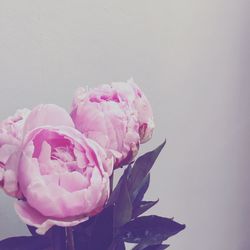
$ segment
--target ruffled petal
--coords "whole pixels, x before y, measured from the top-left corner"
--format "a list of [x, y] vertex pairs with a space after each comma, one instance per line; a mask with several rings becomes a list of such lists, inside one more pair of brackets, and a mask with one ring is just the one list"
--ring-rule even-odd
[[16, 194], [18, 190], [17, 177], [16, 172], [15, 172], [12, 170], [9, 169], [5, 171], [4, 176], [4, 183], [3, 188], [6, 193], [12, 196], [16, 196], [14, 195]]
[[30, 206], [27, 202], [21, 201], [16, 201], [15, 206], [16, 213], [18, 214], [20, 218], [24, 223], [37, 228], [36, 232], [42, 235], [46, 233], [51, 227], [55, 225], [63, 227], [66, 227], [75, 226], [89, 219], [88, 218], [88, 217], [81, 216], [62, 219], [49, 218], [44, 216], [36, 210]]
[[72, 172], [67, 172], [63, 174], [60, 175], [60, 186], [67, 190], [67, 191], [72, 192], [78, 191], [80, 190], [88, 187], [90, 183], [88, 179], [83, 175], [76, 171]]
[[0, 162], [3, 162], [1, 163], [6, 164], [11, 155], [17, 150], [17, 146], [16, 145], [12, 145], [6, 144], [0, 147]]
[[25, 123], [24, 128], [24, 132], [25, 134], [30, 131], [36, 128], [44, 126], [63, 126], [74, 127], [74, 124], [71, 118], [67, 112], [62, 108], [56, 105], [52, 104], [47, 104], [45, 105], [40, 105], [34, 108], [29, 115]]

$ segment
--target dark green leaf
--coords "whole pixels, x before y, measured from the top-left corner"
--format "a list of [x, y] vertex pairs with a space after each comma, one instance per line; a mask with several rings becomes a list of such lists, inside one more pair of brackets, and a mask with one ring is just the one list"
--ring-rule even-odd
[[123, 181], [128, 178], [129, 175], [131, 170], [131, 165], [129, 165], [124, 171], [123, 175], [120, 178], [118, 182], [118, 183], [113, 191], [110, 196], [106, 206], [109, 206], [114, 204], [117, 200], [120, 195], [120, 190], [123, 184]]
[[141, 184], [143, 180], [149, 172], [156, 160], [161, 151], [165, 145], [166, 143], [166, 139], [163, 143], [154, 150], [147, 153], [138, 158], [135, 162], [131, 171], [128, 184], [130, 194], [131, 193], [133, 193]]
[[0, 249], [3, 250], [42, 250], [46, 249], [50, 247], [50, 242], [48, 238], [47, 237], [39, 236], [23, 236], [21, 237], [14, 237], [10, 238], [0, 241]]
[[159, 199], [155, 201], [143, 201], [138, 205], [134, 207], [133, 212], [133, 218], [137, 217], [142, 214], [148, 210], [156, 204], [158, 203]]
[[146, 244], [142, 244], [144, 243], [140, 244], [139, 244], [135, 246], [132, 250], [142, 250], [146, 248], [147, 247], [149, 246]]
[[113, 239], [113, 206], [110, 206], [106, 208], [97, 216], [96, 217], [92, 232], [91, 231], [91, 236], [89, 245], [89, 249], [94, 250], [107, 249], [110, 244], [112, 243]]
[[162, 244], [158, 245], [152, 245], [145, 248], [142, 250], [163, 250], [169, 247], [169, 245], [165, 244]]
[[148, 174], [143, 180], [141, 184], [133, 193], [132, 198], [131, 198], [133, 203], [133, 207], [134, 207], [138, 206], [143, 199], [144, 195], [148, 189], [150, 181], [150, 174]]
[[82, 234], [82, 233], [88, 236], [92, 235], [91, 234], [92, 229], [96, 220], [96, 216], [89, 218], [88, 220], [81, 223], [74, 227], [74, 233], [77, 234]]
[[151, 245], [161, 244], [163, 241], [176, 234], [185, 228], [185, 225], [182, 225], [170, 219], [153, 215], [154, 216], [144, 216], [137, 218], [123, 226], [121, 233], [124, 237], [124, 241], [131, 243], [136, 243], [140, 244]]
[[66, 238], [65, 229], [64, 227], [54, 226], [46, 233], [51, 237], [52, 247], [53, 245], [53, 250], [66, 250]]
[[121, 238], [118, 238], [114, 239], [114, 240], [108, 249], [109, 250], [126, 250], [125, 248], [125, 244], [124, 242]]
[[119, 194], [114, 204], [114, 227], [117, 228], [118, 228], [123, 225], [130, 221], [132, 217], [132, 211], [133, 209], [131, 201], [129, 191], [128, 193], [127, 178], [123, 178], [122, 180]]
[[135, 250], [163, 250], [169, 247], [169, 245], [165, 244], [152, 245], [150, 246], [146, 245], [146, 247], [144, 244], [140, 244], [136, 246], [132, 249]]
[[75, 248], [77, 250], [87, 249], [92, 233], [92, 231], [95, 225], [96, 217], [96, 216], [74, 227]]
[[31, 225], [26, 225], [31, 234], [31, 235], [35, 236], [39, 236], [38, 235], [36, 232], [36, 227], [30, 226]]

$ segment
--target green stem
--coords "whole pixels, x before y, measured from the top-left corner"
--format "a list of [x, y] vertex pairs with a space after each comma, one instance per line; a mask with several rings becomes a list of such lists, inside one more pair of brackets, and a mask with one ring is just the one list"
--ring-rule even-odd
[[113, 189], [113, 183], [114, 175], [114, 171], [110, 177], [110, 195], [112, 193]]
[[67, 248], [65, 249], [70, 250], [75, 250], [74, 242], [74, 238], [73, 229], [72, 227], [67, 227], [65, 228], [66, 230], [66, 244]]

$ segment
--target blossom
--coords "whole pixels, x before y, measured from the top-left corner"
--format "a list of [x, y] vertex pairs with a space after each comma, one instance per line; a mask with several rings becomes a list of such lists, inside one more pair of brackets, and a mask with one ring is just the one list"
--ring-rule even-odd
[[53, 225], [64, 226], [74, 226], [88, 219], [89, 216], [92, 216], [100, 212], [109, 196], [109, 176], [112, 171], [113, 165], [112, 159], [108, 158], [104, 150], [95, 142], [87, 138], [73, 127], [74, 125], [68, 113], [61, 108], [55, 105], [41, 105], [32, 110], [24, 127], [25, 133], [22, 146], [21, 155], [18, 171], [18, 179], [22, 195], [22, 199], [16, 202], [15, 207], [17, 213], [25, 223], [36, 227], [38, 233], [43, 234]]
[[17, 170], [20, 154], [20, 147], [22, 142], [23, 134], [23, 129], [26, 119], [30, 112], [30, 110], [26, 109], [17, 110], [15, 114], [9, 117], [0, 123], [0, 186], [8, 195], [16, 197], [20, 195], [17, 178]]
[[138, 151], [140, 138], [139, 135], [139, 124], [133, 111], [126, 101], [121, 100], [116, 91], [109, 85], [103, 85], [97, 88], [87, 91], [83, 88], [79, 88], [76, 93], [73, 102], [71, 116], [75, 124], [76, 128], [89, 138], [93, 139], [101, 145], [109, 153], [113, 154], [116, 160], [115, 167], [119, 167], [130, 162], [134, 158]]

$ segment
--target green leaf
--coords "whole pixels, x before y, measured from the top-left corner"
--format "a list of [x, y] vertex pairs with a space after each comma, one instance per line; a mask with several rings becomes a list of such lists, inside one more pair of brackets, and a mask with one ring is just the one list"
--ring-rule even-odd
[[125, 244], [124, 242], [121, 238], [118, 238], [114, 239], [114, 240], [108, 249], [109, 250], [126, 250], [125, 248]]
[[156, 245], [147, 246], [143, 245], [138, 245], [133, 248], [133, 250], [163, 250], [169, 247], [169, 245], [165, 244], [160, 244]]
[[31, 235], [35, 236], [39, 236], [38, 235], [36, 232], [36, 227], [30, 226], [31, 225], [26, 225], [28, 229], [31, 234]]
[[87, 248], [89, 244], [92, 233], [92, 231], [95, 225], [96, 216], [92, 217], [88, 220], [82, 223], [81, 223], [74, 227], [74, 232], [75, 246], [75, 250], [82, 250], [83, 248], [87, 250]]
[[143, 180], [140, 186], [134, 191], [131, 200], [132, 198], [133, 203], [133, 207], [139, 206], [141, 201], [143, 200], [145, 194], [148, 189], [150, 182], [150, 174], [147, 174], [147, 175]]
[[129, 191], [128, 193], [127, 178], [123, 178], [121, 184], [118, 197], [117, 198], [114, 204], [114, 227], [117, 228], [121, 227], [122, 226], [131, 220], [132, 216], [132, 211], [133, 209], [131, 201]]
[[16, 237], [8, 238], [4, 240], [0, 241], [0, 249], [3, 250], [44, 250], [50, 247], [50, 242], [48, 238], [47, 237], [39, 236], [22, 236], [20, 237]]
[[114, 204], [116, 202], [120, 195], [120, 190], [123, 184], [124, 179], [128, 180], [127, 179], [130, 173], [131, 169], [131, 165], [129, 165], [124, 171], [123, 175], [120, 178], [117, 185], [116, 186], [112, 192], [107, 203], [106, 207], [107, 207]]
[[123, 226], [121, 233], [124, 237], [125, 242], [134, 243], [149, 245], [154, 245], [161, 244], [163, 241], [176, 234], [185, 228], [185, 225], [182, 225], [170, 219], [154, 215], [152, 216], [145, 216], [139, 217]]
[[163, 250], [169, 247], [169, 245], [165, 244], [161, 244], [159, 245], [155, 245], [149, 246], [143, 249], [144, 250]]
[[54, 226], [47, 232], [48, 237], [49, 236], [50, 236], [53, 248], [53, 250], [66, 250], [66, 238], [65, 229], [64, 227]]
[[147, 153], [138, 158], [135, 162], [132, 169], [130, 174], [128, 183], [129, 191], [132, 194], [141, 184], [144, 179], [147, 175], [154, 164], [161, 151], [165, 145], [166, 143], [166, 139], [163, 143], [154, 150]]
[[[110, 206], [106, 208], [98, 215], [96, 217], [91, 235], [89, 247], [89, 249], [94, 250], [107, 249], [110, 244], [112, 243], [113, 239], [113, 206]], [[84, 250], [84, 245], [83, 248]]]
[[147, 247], [149, 246], [147, 245], [146, 245], [142, 243], [143, 244], [139, 244], [135, 246], [132, 250], [142, 250], [146, 248]]
[[155, 201], [144, 201], [140, 202], [140, 204], [138, 206], [134, 207], [133, 212], [133, 218], [135, 218], [142, 214], [151, 208], [158, 203], [159, 199]]

